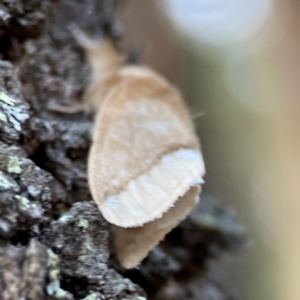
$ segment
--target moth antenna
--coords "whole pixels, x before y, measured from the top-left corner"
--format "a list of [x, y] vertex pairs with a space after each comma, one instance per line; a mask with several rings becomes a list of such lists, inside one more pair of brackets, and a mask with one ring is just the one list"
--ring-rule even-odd
[[97, 39], [89, 37], [86, 33], [81, 30], [76, 24], [72, 24], [69, 28], [72, 34], [76, 40], [79, 45], [85, 50], [86, 57], [92, 70], [92, 84], [98, 84], [103, 82], [109, 77], [115, 74], [119, 69], [124, 59], [123, 55], [117, 50], [113, 43], [110, 39], [106, 37], [102, 37]]
[[198, 111], [200, 112], [192, 113], [191, 116], [194, 121], [195, 120], [205, 115], [206, 114], [202, 111]]

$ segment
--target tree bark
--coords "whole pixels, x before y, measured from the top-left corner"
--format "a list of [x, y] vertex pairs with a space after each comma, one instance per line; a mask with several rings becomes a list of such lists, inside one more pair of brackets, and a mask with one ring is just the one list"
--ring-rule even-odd
[[222, 253], [240, 249], [245, 243], [244, 229], [237, 222], [232, 212], [209, 198], [203, 198], [201, 203], [189, 218], [167, 236], [164, 242], [154, 249], [137, 270], [125, 271], [115, 259], [113, 247], [110, 242], [110, 226], [103, 218], [91, 199], [87, 183], [86, 163], [93, 121], [93, 115], [80, 113], [73, 115], [54, 112], [49, 107], [56, 104], [79, 102], [89, 81], [90, 71], [82, 52], [68, 28], [74, 23], [97, 37], [104, 32], [114, 38], [120, 34], [114, 16], [114, 3], [110, 0], [3, 0], [0, 5], [0, 300], [29, 299], [136, 299], [198, 299], [207, 300], [236, 299], [228, 287], [220, 269], [212, 266], [212, 258], [219, 257]]

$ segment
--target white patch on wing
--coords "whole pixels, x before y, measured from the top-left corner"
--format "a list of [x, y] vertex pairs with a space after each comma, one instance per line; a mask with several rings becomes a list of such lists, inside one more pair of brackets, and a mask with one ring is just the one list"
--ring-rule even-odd
[[109, 222], [122, 227], [134, 227], [142, 225], [155, 219], [159, 218], [168, 210], [172, 207], [179, 197], [184, 195], [190, 188], [190, 187], [203, 182], [202, 176], [204, 175], [204, 164], [202, 156], [199, 150], [187, 149], [181, 149], [163, 156], [159, 164], [154, 166], [146, 173], [136, 179], [129, 182], [125, 190], [118, 194], [107, 198], [99, 207], [104, 216]]
[[115, 226], [115, 243], [117, 256], [122, 265], [127, 268], [132, 268], [137, 266], [153, 247], [157, 245], [164, 237], [169, 232], [179, 224], [183, 220], [184, 220], [194, 207], [197, 202], [200, 189], [199, 184], [190, 188], [184, 196], [179, 198], [174, 206], [168, 211], [164, 213], [162, 217], [137, 228], [124, 228]]
[[142, 104], [141, 104], [138, 109], [138, 112], [142, 115], [147, 115], [148, 111], [148, 109], [146, 105]]

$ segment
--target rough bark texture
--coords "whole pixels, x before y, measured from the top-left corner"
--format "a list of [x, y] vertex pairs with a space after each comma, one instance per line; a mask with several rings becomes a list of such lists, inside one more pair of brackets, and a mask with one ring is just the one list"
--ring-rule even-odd
[[115, 259], [110, 241], [110, 228], [92, 201], [88, 190], [86, 174], [86, 162], [94, 116], [85, 114], [68, 115], [55, 113], [48, 108], [53, 104], [79, 101], [89, 80], [89, 70], [81, 50], [67, 27], [74, 22], [95, 36], [105, 32], [114, 37], [119, 33], [114, 17], [114, 6], [112, 0], [3, 0], [0, 4], [0, 294], [0, 300], [29, 299], [124, 299], [177, 299], [227, 300], [236, 299], [226, 284], [218, 268], [211, 266], [211, 259], [219, 256], [225, 251], [238, 250], [245, 242], [243, 228], [237, 223], [231, 211], [222, 208], [211, 199], [203, 197], [201, 204], [190, 217], [171, 233], [161, 245], [152, 251], [139, 269], [127, 271], [120, 267]]

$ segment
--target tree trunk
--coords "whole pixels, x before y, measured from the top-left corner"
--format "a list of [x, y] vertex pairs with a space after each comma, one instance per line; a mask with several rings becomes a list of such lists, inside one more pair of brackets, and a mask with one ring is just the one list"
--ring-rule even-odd
[[93, 121], [92, 114], [79, 113], [75, 115], [57, 113], [50, 109], [52, 105], [80, 101], [89, 80], [90, 71], [82, 52], [68, 28], [74, 23], [96, 37], [105, 32], [113, 38], [120, 34], [114, 18], [114, 3], [110, 0], [3, 0], [0, 5], [0, 300], [31, 299], [44, 299], [158, 299], [173, 300], [189, 299], [216, 300], [235, 299], [220, 269], [211, 263], [211, 258], [219, 257], [223, 252], [236, 250], [245, 244], [244, 230], [236, 221], [232, 212], [223, 208], [213, 200], [205, 197], [190, 217], [168, 235], [164, 242], [154, 249], [137, 270], [125, 271], [116, 261], [110, 239], [110, 226], [103, 218], [91, 199], [87, 184], [86, 163]]

